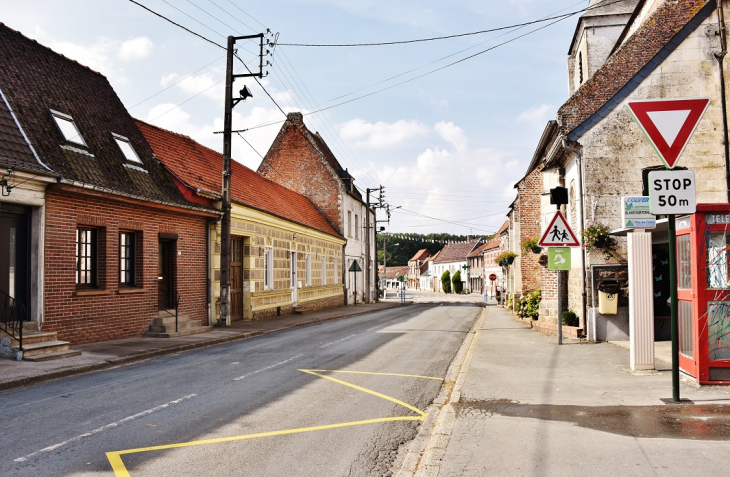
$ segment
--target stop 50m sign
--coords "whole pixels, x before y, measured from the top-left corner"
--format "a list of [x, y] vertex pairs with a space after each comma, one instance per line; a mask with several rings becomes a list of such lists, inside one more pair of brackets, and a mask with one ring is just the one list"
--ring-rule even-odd
[[696, 197], [695, 176], [694, 171], [654, 171], [649, 173], [649, 186], [650, 208], [651, 213], [655, 215], [682, 214], [688, 214], [696, 212]]

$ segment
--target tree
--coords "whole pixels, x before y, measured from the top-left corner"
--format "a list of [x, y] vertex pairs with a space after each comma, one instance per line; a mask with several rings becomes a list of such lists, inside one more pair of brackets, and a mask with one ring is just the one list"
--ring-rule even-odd
[[451, 293], [451, 279], [449, 270], [447, 270], [442, 274], [441, 279], [443, 292], [447, 294]]
[[452, 278], [453, 287], [454, 293], [459, 294], [463, 293], [463, 284], [461, 280], [461, 278], [460, 271], [457, 270], [454, 274]]

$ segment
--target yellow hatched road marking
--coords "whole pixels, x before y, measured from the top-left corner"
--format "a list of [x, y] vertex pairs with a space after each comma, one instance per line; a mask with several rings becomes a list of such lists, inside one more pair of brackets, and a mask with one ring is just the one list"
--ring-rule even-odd
[[339, 370], [325, 369], [327, 370], [318, 370], [309, 370], [307, 371], [320, 372], [345, 373], [346, 374], [358, 374], [373, 375], [386, 376], [407, 377], [429, 379], [434, 380], [443, 381], [443, 378], [434, 377], [418, 375], [403, 374], [393, 373], [387, 373], [367, 372], [361, 371]]
[[419, 416], [407, 416], [380, 418], [301, 428], [290, 429], [243, 435], [209, 439], [179, 443], [108, 452], [106, 454], [116, 477], [131, 477], [124, 464], [121, 456], [127, 454], [155, 451], [226, 442], [230, 442], [256, 438], [285, 435], [316, 431], [385, 422], [406, 421], [423, 421], [427, 414], [417, 408], [397, 399], [342, 380], [321, 374], [318, 372], [336, 372], [356, 374], [364, 374], [421, 378], [442, 380], [443, 379], [423, 376], [386, 373], [374, 373], [354, 371], [322, 370], [313, 370], [299, 369], [299, 371], [332, 381], [384, 399], [416, 412]]

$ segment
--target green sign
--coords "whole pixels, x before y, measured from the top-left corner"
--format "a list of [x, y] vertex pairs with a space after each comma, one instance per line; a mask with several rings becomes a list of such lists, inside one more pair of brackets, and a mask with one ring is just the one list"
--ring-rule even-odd
[[571, 252], [569, 247], [550, 247], [548, 250], [548, 270], [571, 270]]
[[348, 271], [353, 272], [361, 272], [362, 270], [359, 264], [356, 260], [354, 260]]

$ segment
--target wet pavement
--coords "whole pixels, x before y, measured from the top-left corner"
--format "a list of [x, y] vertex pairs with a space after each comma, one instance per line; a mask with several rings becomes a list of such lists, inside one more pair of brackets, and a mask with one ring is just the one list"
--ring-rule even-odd
[[527, 418], [551, 421], [569, 422], [581, 427], [626, 436], [646, 438], [698, 439], [730, 441], [730, 405], [690, 405], [684, 404], [656, 406], [588, 406], [531, 404], [519, 403], [506, 400], [493, 401], [466, 401], [453, 404], [458, 416], [473, 419], [489, 418], [496, 414], [503, 416]]

